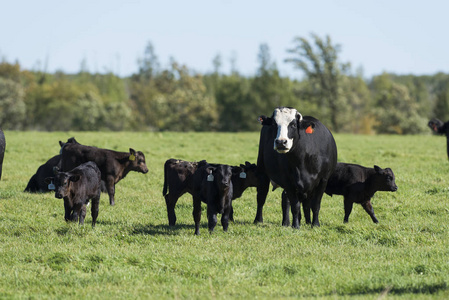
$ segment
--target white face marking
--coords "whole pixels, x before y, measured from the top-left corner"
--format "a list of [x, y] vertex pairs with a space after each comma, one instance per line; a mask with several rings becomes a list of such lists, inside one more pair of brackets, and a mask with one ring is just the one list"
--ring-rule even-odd
[[[280, 153], [287, 153], [291, 148], [293, 144], [293, 139], [288, 138], [288, 126], [292, 121], [296, 120], [296, 114], [298, 113], [296, 109], [286, 108], [276, 108], [273, 114], [273, 118], [278, 126], [277, 135], [274, 141], [274, 149]], [[301, 118], [302, 120], [302, 115]]]

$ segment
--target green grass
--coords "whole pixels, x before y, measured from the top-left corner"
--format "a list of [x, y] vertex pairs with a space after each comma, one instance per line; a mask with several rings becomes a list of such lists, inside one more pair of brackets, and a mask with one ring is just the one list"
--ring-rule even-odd
[[[308, 297], [330, 299], [343, 298], [384, 299], [449, 299], [449, 166], [443, 137], [430, 136], [372, 136], [336, 135], [340, 161], [356, 163], [369, 166], [391, 167], [396, 175], [397, 192], [377, 192], [372, 201], [379, 224], [374, 224], [359, 204], [355, 205], [348, 224], [343, 224], [343, 200], [341, 196], [323, 197], [319, 229], [303, 225], [300, 230], [281, 227], [280, 190], [269, 193], [264, 211], [264, 224], [253, 225], [256, 209], [256, 192], [254, 188], [248, 189], [241, 198], [234, 202], [235, 220], [225, 234], [219, 225], [211, 236], [208, 232], [204, 205], [200, 236], [194, 236], [191, 196], [180, 197], [176, 210], [178, 219], [176, 228], [169, 228], [162, 191], [164, 161], [169, 158], [239, 164], [247, 160], [256, 163], [259, 133], [168, 133], [18, 132], [6, 131], [7, 147], [0, 189], [0, 298], [20, 298], [43, 299], [47, 298], [130, 299], [221, 299], [225, 298], [260, 299]], [[96, 229], [92, 229], [89, 208], [85, 226], [64, 222], [62, 200], [54, 198], [54, 194], [30, 194], [22, 192], [30, 178], [41, 164], [59, 152], [59, 140], [65, 141], [74, 135], [80, 143], [123, 151], [130, 147], [145, 152], [149, 174], [131, 173], [116, 186], [116, 206], [110, 207], [106, 193], [102, 195]]]

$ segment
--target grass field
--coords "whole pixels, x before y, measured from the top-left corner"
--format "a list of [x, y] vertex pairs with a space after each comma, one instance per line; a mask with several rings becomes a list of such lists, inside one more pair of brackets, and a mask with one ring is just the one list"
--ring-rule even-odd
[[[234, 201], [234, 221], [226, 234], [219, 225], [210, 236], [203, 204], [201, 236], [194, 236], [191, 196], [180, 197], [176, 210], [178, 220], [175, 228], [169, 228], [162, 191], [164, 161], [169, 158], [239, 164], [245, 161], [256, 162], [259, 133], [152, 133], [130, 132], [111, 133], [75, 132], [18, 132], [6, 131], [7, 146], [0, 188], [0, 298], [151, 299], [269, 299], [310, 297], [327, 299], [348, 298], [375, 299], [449, 299], [449, 164], [446, 154], [446, 138], [434, 136], [377, 136], [335, 135], [338, 148], [339, 161], [356, 163], [369, 166], [391, 167], [396, 174], [397, 192], [377, 192], [372, 201], [379, 224], [374, 224], [359, 204], [355, 205], [348, 224], [344, 224], [343, 200], [341, 196], [323, 197], [320, 216], [321, 228], [311, 228], [303, 224], [300, 230], [281, 227], [281, 190], [269, 193], [264, 211], [264, 224], [253, 225], [256, 209], [256, 192], [254, 188], [248, 189], [241, 198]], [[130, 147], [145, 152], [149, 174], [131, 173], [116, 186], [116, 206], [110, 207], [106, 193], [102, 195], [96, 229], [92, 229], [89, 208], [85, 226], [64, 222], [62, 200], [54, 198], [54, 193], [30, 194], [22, 192], [29, 179], [44, 162], [59, 152], [59, 142], [73, 136], [83, 144], [124, 151]]]

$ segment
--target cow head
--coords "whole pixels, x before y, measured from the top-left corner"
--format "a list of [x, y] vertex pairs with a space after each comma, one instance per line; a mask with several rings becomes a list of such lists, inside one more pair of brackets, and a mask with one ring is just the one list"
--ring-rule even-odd
[[55, 188], [55, 197], [59, 199], [61, 199], [70, 195], [70, 188], [71, 182], [76, 182], [82, 177], [78, 174], [73, 174], [65, 172], [58, 172], [56, 171], [55, 177], [48, 177], [44, 180], [48, 184], [53, 183]]
[[144, 154], [140, 151], [136, 151], [130, 147], [129, 152], [130, 154], [128, 159], [129, 159], [132, 171], [136, 171], [145, 174], [149, 171], [146, 165], [145, 158]]
[[395, 183], [395, 176], [393, 172], [390, 168], [383, 169], [376, 165], [374, 165], [374, 169], [376, 173], [376, 184], [377, 190], [382, 191], [396, 191], [398, 188], [396, 184]]
[[240, 170], [238, 170], [239, 174], [239, 178], [241, 178], [246, 181], [246, 186], [257, 187], [258, 185], [258, 175], [257, 168], [256, 164], [252, 164], [247, 161], [246, 160], [245, 164], [240, 164]]
[[431, 128], [433, 132], [437, 133], [439, 130], [444, 124], [442, 121], [436, 118], [434, 118], [428, 122], [428, 127], [430, 127]]
[[277, 133], [275, 138], [273, 147], [277, 152], [282, 153], [288, 153], [291, 149], [293, 145], [293, 140], [298, 134], [298, 129], [302, 120], [302, 116], [296, 109], [288, 107], [279, 107], [274, 110], [272, 117], [270, 118], [263, 116], [259, 117], [259, 121], [260, 121], [262, 125], [277, 126]]
[[228, 204], [229, 206], [232, 199], [233, 188], [232, 183], [232, 168], [228, 165], [223, 165], [221, 164], [213, 168], [207, 168], [208, 173], [214, 175], [213, 183], [218, 193], [213, 193], [209, 195], [215, 194], [218, 198], [217, 207], [217, 213], [223, 213], [224, 208]]

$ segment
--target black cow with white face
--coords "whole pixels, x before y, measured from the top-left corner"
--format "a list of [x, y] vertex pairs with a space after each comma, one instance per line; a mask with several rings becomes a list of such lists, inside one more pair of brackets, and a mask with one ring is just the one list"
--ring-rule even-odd
[[442, 135], [445, 135], [447, 140], [447, 154], [449, 159], [449, 121], [445, 123], [444, 124], [441, 120], [434, 118], [428, 122], [428, 126], [431, 128], [434, 133]]
[[269, 188], [270, 180], [280, 186], [285, 190], [289, 201], [283, 201], [283, 225], [288, 227], [288, 208], [291, 203], [291, 210], [293, 217], [292, 226], [298, 229], [300, 225], [300, 204], [303, 203], [306, 222], [310, 224], [310, 209], [313, 214], [312, 226], [319, 226], [319, 213], [322, 196], [327, 185], [327, 181], [334, 170], [337, 162], [337, 148], [331, 132], [318, 120], [309, 116], [302, 116], [296, 109], [288, 107], [277, 107], [271, 117], [261, 116], [259, 120], [263, 126], [261, 130], [257, 165], [259, 172], [259, 185], [257, 189], [257, 201], [258, 205], [255, 223], [263, 222], [262, 211]]

